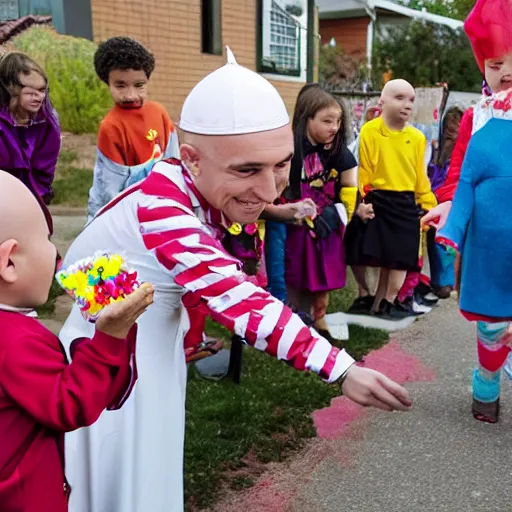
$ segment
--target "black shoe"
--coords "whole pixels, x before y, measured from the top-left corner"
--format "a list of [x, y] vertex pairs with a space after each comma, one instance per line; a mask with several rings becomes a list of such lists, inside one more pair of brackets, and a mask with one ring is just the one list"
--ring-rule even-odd
[[364, 297], [360, 297], [356, 298], [352, 305], [350, 307], [347, 312], [349, 314], [370, 314], [372, 309], [375, 298], [374, 296], [366, 296]]
[[417, 288], [414, 293], [414, 299], [418, 304], [428, 306], [426, 307], [431, 307], [437, 304], [439, 300], [439, 296], [438, 298], [431, 289], [427, 294], [422, 294]]
[[387, 320], [398, 321], [411, 316], [409, 312], [400, 304], [397, 306], [393, 304], [385, 299], [383, 299], [380, 304], [378, 315], [382, 318]]
[[420, 309], [416, 311], [414, 303], [414, 299], [411, 295], [411, 297], [407, 297], [401, 304], [396, 298], [394, 305], [397, 309], [409, 312], [408, 313], [408, 316], [419, 316], [427, 312]]
[[444, 286], [442, 287], [435, 287], [434, 290], [435, 295], [441, 299], [446, 299], [450, 298], [453, 288], [450, 286]]
[[428, 295], [429, 293], [433, 291], [431, 287], [423, 282], [420, 281], [417, 286], [416, 285], [415, 291], [421, 295], [424, 296]]

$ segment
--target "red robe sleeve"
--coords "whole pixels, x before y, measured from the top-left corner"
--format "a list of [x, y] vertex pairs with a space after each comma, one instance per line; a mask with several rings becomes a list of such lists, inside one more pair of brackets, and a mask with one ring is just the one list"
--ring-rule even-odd
[[191, 201], [184, 189], [169, 179], [173, 173], [181, 173], [181, 167], [163, 162], [156, 164], [150, 176], [143, 182], [140, 190], [144, 195], [138, 208], [138, 218], [145, 247], [154, 254], [161, 266], [184, 291], [182, 302], [188, 311], [198, 308], [203, 315], [209, 315], [216, 321], [245, 340], [248, 344], [290, 364], [297, 369], [315, 371], [326, 381], [332, 382], [341, 377], [355, 361], [346, 352], [335, 347], [313, 330], [308, 328], [291, 310], [264, 290], [252, 283], [240, 269], [240, 262], [226, 252], [222, 246], [193, 212]]
[[15, 343], [11, 343], [0, 361], [0, 382], [6, 394], [38, 422], [56, 431], [71, 431], [94, 423], [102, 412], [112, 401], [112, 388], [119, 367], [130, 362], [126, 342], [99, 332], [91, 339], [77, 345], [72, 364], [67, 364], [58, 339], [49, 331], [38, 329], [24, 329]]
[[453, 200], [458, 184], [462, 165], [472, 132], [473, 120], [473, 107], [466, 110], [461, 120], [459, 132], [455, 146], [452, 155], [447, 175], [444, 183], [436, 191], [436, 195], [439, 203]]

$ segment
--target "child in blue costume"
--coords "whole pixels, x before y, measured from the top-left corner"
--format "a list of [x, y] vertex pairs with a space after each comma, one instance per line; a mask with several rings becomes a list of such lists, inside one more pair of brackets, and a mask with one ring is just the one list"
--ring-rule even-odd
[[[477, 322], [478, 367], [473, 371], [473, 415], [478, 420], [495, 423], [499, 417], [500, 382], [501, 370], [509, 353], [512, 339], [512, 305], [510, 293], [510, 282], [507, 277], [512, 259], [512, 202], [499, 199], [512, 197], [512, 185], [509, 154], [512, 137], [512, 88], [481, 100], [474, 108], [473, 131], [461, 171], [460, 180], [447, 223], [438, 233], [438, 241], [460, 252], [461, 256], [460, 299], [460, 310], [468, 320]], [[512, 25], [512, 4], [507, 0], [478, 0], [465, 23], [465, 29], [472, 44], [477, 62], [486, 76], [493, 73], [512, 77], [512, 37], [509, 30]], [[495, 207], [499, 200], [500, 208]]]

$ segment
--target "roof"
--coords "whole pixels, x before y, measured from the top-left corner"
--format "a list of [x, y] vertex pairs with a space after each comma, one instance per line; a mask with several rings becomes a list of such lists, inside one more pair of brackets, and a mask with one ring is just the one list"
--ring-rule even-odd
[[453, 29], [458, 29], [463, 27], [463, 22], [458, 20], [406, 7], [389, 0], [315, 0], [319, 10], [319, 15], [320, 19], [337, 19], [361, 17], [368, 16], [367, 9], [374, 10], [379, 14], [390, 14], [408, 17], [409, 18], [427, 21], [437, 24], [447, 26]]
[[29, 15], [15, 20], [0, 22], [0, 44], [4, 44], [25, 30], [34, 25], [49, 25], [52, 21], [52, 16], [35, 16]]

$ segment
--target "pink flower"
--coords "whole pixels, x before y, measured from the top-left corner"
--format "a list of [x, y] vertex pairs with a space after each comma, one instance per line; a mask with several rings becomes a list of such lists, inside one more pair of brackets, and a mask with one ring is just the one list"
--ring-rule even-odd
[[257, 232], [257, 223], [253, 223], [253, 224], [246, 225], [244, 229], [246, 233], [250, 236], [254, 236]]

